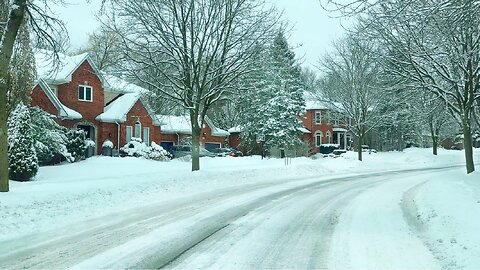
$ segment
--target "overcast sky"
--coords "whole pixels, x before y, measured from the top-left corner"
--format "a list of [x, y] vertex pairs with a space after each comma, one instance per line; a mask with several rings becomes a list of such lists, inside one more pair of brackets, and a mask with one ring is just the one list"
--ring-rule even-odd
[[[270, 0], [278, 9], [283, 10], [285, 19], [289, 21], [289, 24], [292, 30], [289, 34], [289, 42], [303, 66], [314, 68], [317, 63], [319, 58], [329, 49], [332, 41], [342, 35], [344, 31], [340, 20], [336, 18], [330, 18], [327, 13], [321, 7], [318, 0]], [[65, 22], [70, 37], [71, 49], [77, 48], [85, 43], [89, 33], [92, 33], [99, 25], [94, 15], [99, 11], [101, 0], [91, 0], [89, 3], [84, 0], [68, 0], [65, 6], [55, 7], [54, 11], [58, 13], [59, 18]]]

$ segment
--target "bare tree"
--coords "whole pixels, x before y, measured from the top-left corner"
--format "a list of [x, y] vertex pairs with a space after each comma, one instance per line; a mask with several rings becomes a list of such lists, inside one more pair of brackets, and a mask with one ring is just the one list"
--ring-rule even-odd
[[412, 83], [408, 86], [422, 88], [432, 93], [445, 102], [448, 112], [455, 118], [462, 128], [463, 133], [467, 174], [475, 170], [473, 160], [472, 124], [476, 104], [480, 98], [480, 31], [478, 27], [480, 20], [476, 15], [480, 10], [480, 3], [468, 0], [454, 1], [432, 1], [394, 1], [383, 4], [369, 13], [364, 23], [366, 29], [386, 47], [395, 52], [393, 57], [387, 59], [393, 68], [389, 71], [398, 76], [406, 78]]
[[267, 10], [261, 1], [247, 0], [217, 0], [213, 1], [201, 0], [164, 0], [158, 1], [136, 0], [117, 1], [115, 8], [118, 12], [113, 14], [111, 24], [122, 37], [125, 57], [125, 70], [155, 94], [170, 98], [188, 110], [192, 127], [192, 170], [199, 170], [200, 133], [208, 110], [213, 104], [224, 99], [227, 92], [234, 90], [235, 81], [243, 74], [249, 72], [248, 67], [254, 56], [253, 49], [256, 44], [264, 42], [266, 35], [275, 23], [272, 10]]
[[328, 100], [337, 111], [342, 113], [351, 120], [346, 122], [348, 129], [354, 136], [359, 160], [362, 160], [362, 146], [366, 134], [384, 120], [387, 115], [379, 110], [383, 103], [385, 97], [380, 79], [381, 73], [381, 65], [378, 63], [375, 55], [371, 50], [373, 43], [365, 41], [351, 35], [335, 44], [335, 51], [322, 59], [321, 64], [322, 70], [324, 74], [324, 84], [321, 90], [321, 94]]
[[9, 89], [9, 81], [11, 84], [11, 71], [12, 65], [11, 60], [18, 33], [23, 23], [28, 31], [35, 34], [31, 36], [37, 37], [38, 44], [42, 44], [46, 47], [52, 48], [54, 51], [58, 50], [60, 45], [54, 37], [55, 31], [64, 30], [63, 24], [54, 18], [48, 15], [49, 11], [47, 3], [52, 1], [45, 0], [41, 1], [16, 0], [10, 1], [4, 0], [0, 2], [0, 19], [2, 22], [2, 29], [0, 33], [0, 128], [0, 192], [7, 192], [9, 189], [7, 139], [8, 99]]
[[118, 33], [107, 27], [102, 25], [98, 30], [90, 34], [88, 40], [87, 45], [77, 50], [77, 54], [78, 53], [88, 52], [99, 69], [103, 71], [105, 70], [114, 69], [118, 62], [122, 60], [123, 55], [122, 48], [122, 40]]
[[472, 130], [480, 97], [480, 86], [479, 82], [480, 64], [480, 19], [477, 15], [480, 11], [480, 2], [468, 0], [453, 1], [449, 0], [409, 0], [377, 1], [357, 0], [350, 4], [343, 4], [336, 0], [324, 0], [323, 6], [339, 12], [343, 15], [354, 16], [361, 14], [361, 18], [364, 27], [363, 31], [371, 34], [370, 38], [377, 38], [384, 48], [394, 52], [385, 57], [393, 68], [388, 70], [398, 76], [403, 77], [414, 82], [405, 87], [416, 87], [424, 89], [432, 93], [445, 102], [447, 110], [456, 120], [462, 128], [467, 173], [474, 172]]

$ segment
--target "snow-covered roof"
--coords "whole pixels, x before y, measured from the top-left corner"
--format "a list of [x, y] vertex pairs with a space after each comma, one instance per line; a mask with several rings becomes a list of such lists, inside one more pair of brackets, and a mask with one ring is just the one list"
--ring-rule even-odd
[[311, 134], [311, 131], [304, 127], [300, 127], [299, 129], [298, 127], [298, 130], [305, 134]]
[[95, 64], [91, 59], [88, 53], [83, 53], [78, 55], [72, 56], [68, 56], [61, 53], [57, 53], [59, 62], [54, 64], [53, 56], [53, 52], [45, 50], [37, 50], [35, 53], [35, 59], [38, 79], [42, 79], [48, 83], [53, 84], [61, 84], [70, 82], [72, 78], [71, 75], [84, 61], [88, 61], [91, 66], [104, 85], [104, 87], [108, 87], [108, 82], [106, 82], [101, 73], [98, 69]]
[[243, 129], [239, 126], [234, 126], [236, 127], [233, 127], [229, 129], [228, 130], [229, 133], [241, 133]]
[[[104, 108], [104, 112], [96, 117], [96, 120], [103, 122], [108, 122], [112, 123], [117, 122], [122, 123], [126, 121], [128, 113], [135, 104], [142, 96], [147, 90], [143, 88], [133, 84], [125, 81], [115, 76], [106, 74], [102, 74], [108, 83], [108, 87], [114, 92], [121, 94]], [[154, 112], [150, 108], [148, 105], [144, 104], [146, 109], [152, 118], [154, 125], [160, 126], [161, 124]]]
[[[192, 129], [190, 121], [190, 117], [185, 115], [181, 116], [167, 115], [157, 115], [157, 118], [162, 122], [161, 129], [161, 133], [170, 134], [178, 134], [176, 133], [185, 134], [192, 134]], [[210, 127], [213, 136], [227, 136], [231, 134], [227, 131], [216, 127], [206, 115], [205, 120], [206, 124]]]
[[59, 116], [64, 119], [81, 119], [83, 118], [81, 114], [74, 110], [66, 106], [62, 103], [60, 101], [48, 85], [44, 80], [40, 79], [37, 83], [44, 92], [55, 107], [58, 111], [59, 112]]
[[332, 106], [328, 103], [323, 101], [306, 101], [306, 110], [314, 110], [327, 109], [331, 109]]
[[135, 92], [123, 94], [117, 98], [112, 102], [104, 108], [104, 112], [97, 116], [96, 120], [103, 122], [125, 122], [127, 118], [127, 115], [130, 110], [138, 100], [140, 97], [141, 93]]
[[116, 76], [112, 75], [102, 72], [103, 76], [108, 83], [109, 87], [105, 89], [110, 92], [119, 93], [127, 93], [138, 92], [143, 93], [147, 92], [147, 90], [137, 85], [131, 83], [127, 81]]
[[344, 128], [336, 127], [334, 127], [333, 130], [335, 132], [347, 132], [348, 130]]

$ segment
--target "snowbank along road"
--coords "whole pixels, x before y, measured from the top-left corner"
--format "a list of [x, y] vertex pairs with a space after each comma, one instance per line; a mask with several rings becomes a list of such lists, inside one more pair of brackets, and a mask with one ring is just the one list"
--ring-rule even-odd
[[414, 201], [415, 188], [427, 181], [434, 181], [434, 176], [448, 169], [413, 170], [368, 174], [337, 178], [317, 178], [295, 179], [288, 181], [256, 184], [218, 190], [129, 211], [81, 223], [47, 233], [7, 241], [0, 244], [0, 268], [67, 268], [80, 269], [103, 268], [167, 268], [190, 269], [194, 268], [239, 269], [279, 269], [431, 269], [442, 268], [442, 261], [431, 252], [423, 236], [424, 228], [415, 222], [416, 212]]

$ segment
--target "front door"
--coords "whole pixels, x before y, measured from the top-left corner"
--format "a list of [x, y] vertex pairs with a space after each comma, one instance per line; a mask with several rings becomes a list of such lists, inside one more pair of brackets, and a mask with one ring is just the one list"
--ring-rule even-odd
[[93, 126], [87, 125], [77, 125], [77, 128], [81, 130], [84, 130], [86, 134], [86, 138], [95, 141], [95, 128]]

